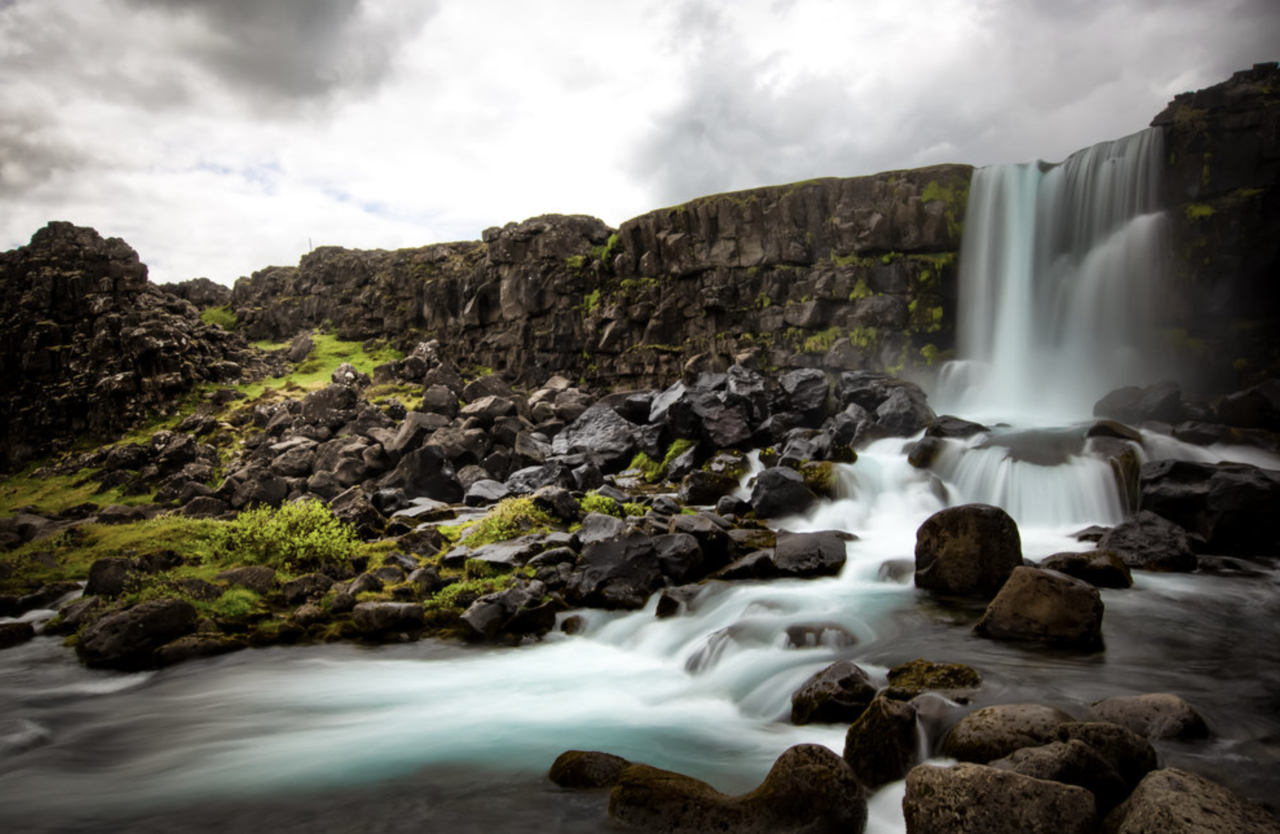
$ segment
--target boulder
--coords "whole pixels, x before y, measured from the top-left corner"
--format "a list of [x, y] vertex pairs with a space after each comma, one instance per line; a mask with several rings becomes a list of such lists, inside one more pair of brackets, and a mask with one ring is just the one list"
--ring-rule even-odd
[[286, 602], [291, 605], [297, 605], [307, 602], [310, 598], [322, 596], [333, 584], [333, 579], [323, 573], [311, 573], [285, 583], [281, 587], [281, 592]]
[[686, 475], [681, 482], [677, 497], [682, 504], [688, 506], [711, 505], [737, 488], [739, 479], [726, 474], [695, 470]]
[[422, 629], [425, 619], [423, 605], [415, 603], [380, 602], [363, 602], [356, 604], [351, 614], [353, 624], [365, 636], [379, 636], [391, 632], [414, 632]]
[[89, 569], [88, 579], [84, 591], [85, 596], [99, 596], [112, 597], [120, 594], [124, 590], [125, 582], [129, 574], [134, 571], [134, 565], [131, 559], [119, 557], [106, 557], [94, 561]]
[[689, 582], [702, 577], [707, 571], [707, 561], [702, 545], [694, 535], [684, 532], [657, 535], [653, 538], [655, 553], [660, 570], [665, 580], [677, 584]]
[[1257, 386], [1226, 396], [1216, 404], [1216, 412], [1222, 422], [1234, 427], [1261, 429], [1272, 432], [1280, 432], [1280, 380], [1272, 379]]
[[1104, 550], [1081, 552], [1067, 552], [1050, 555], [1040, 562], [1039, 567], [1046, 570], [1053, 570], [1084, 581], [1098, 588], [1127, 588], [1132, 586], [1132, 576], [1129, 568], [1115, 551]]
[[663, 584], [661, 567], [653, 539], [636, 531], [629, 531], [623, 535], [607, 540], [593, 542], [584, 546], [570, 586], [566, 589], [571, 602], [588, 606], [615, 609], [634, 609], [642, 607], [650, 595]]
[[632, 763], [621, 757], [603, 752], [574, 750], [562, 753], [552, 765], [548, 775], [551, 781], [560, 787], [574, 789], [590, 789], [611, 787], [617, 783], [622, 774]]
[[819, 745], [808, 744], [791, 747], [780, 756], [760, 786], [741, 796], [726, 796], [698, 779], [644, 765], [631, 765], [621, 773], [610, 797], [608, 814], [616, 820], [629, 826], [672, 834], [700, 834], [711, 830], [742, 834], [784, 834], [788, 832], [862, 832], [867, 818], [866, 797], [851, 769], [839, 756]]
[[153, 654], [157, 648], [194, 630], [196, 618], [196, 609], [184, 600], [166, 598], [142, 603], [125, 610], [106, 615], [84, 629], [76, 650], [87, 666], [133, 670], [149, 668], [155, 665]]
[[638, 450], [635, 434], [637, 427], [623, 418], [612, 408], [607, 405], [595, 405], [586, 410], [552, 439], [552, 452], [557, 455], [567, 455], [588, 452], [599, 455], [604, 469], [616, 471], [624, 467]]
[[1142, 465], [1139, 478], [1139, 501], [1142, 508], [1168, 520], [1203, 540], [1208, 553], [1247, 556], [1280, 556], [1280, 531], [1273, 522], [1274, 508], [1280, 505], [1280, 471], [1263, 469], [1246, 464], [1228, 463], [1211, 464], [1188, 461], [1164, 460]]
[[920, 747], [918, 742], [917, 711], [912, 704], [877, 696], [847, 730], [843, 755], [863, 785], [873, 788], [904, 778], [918, 759]]
[[1169, 693], [1152, 693], [1132, 696], [1115, 696], [1098, 701], [1091, 705], [1090, 713], [1098, 720], [1110, 722], [1124, 727], [1145, 738], [1152, 739], [1196, 739], [1209, 737], [1209, 731], [1204, 719], [1182, 697]]
[[975, 627], [975, 632], [982, 637], [1005, 640], [1025, 640], [1085, 648], [1097, 648], [1102, 642], [1101, 628], [1104, 606], [1098, 590], [1087, 582], [1054, 571], [1022, 566], [1016, 567]]
[[427, 445], [405, 453], [395, 469], [380, 480], [378, 486], [382, 489], [402, 489], [408, 497], [425, 497], [449, 503], [456, 503], [462, 500], [463, 492], [452, 466], [438, 449]]
[[1169, 768], [1149, 773], [1126, 800], [1103, 820], [1106, 834], [1200, 834], [1204, 832], [1230, 832], [1234, 834], [1280, 834], [1280, 821], [1265, 810], [1224, 787], [1194, 774], [1175, 768]]
[[916, 659], [891, 668], [888, 673], [889, 686], [885, 693], [887, 697], [899, 700], [909, 700], [926, 692], [933, 692], [960, 703], [968, 703], [982, 682], [981, 676], [972, 668], [962, 664], [932, 662], [924, 659]]
[[950, 767], [918, 766], [907, 774], [903, 810], [908, 834], [1094, 834], [1098, 823], [1094, 797], [1085, 789], [976, 764], [962, 763]]
[[878, 429], [891, 436], [910, 436], [924, 429], [936, 416], [933, 411], [927, 404], [925, 394], [917, 387], [904, 385], [894, 389], [890, 395], [875, 409], [875, 424]]
[[1015, 568], [1022, 565], [1021, 542], [1016, 523], [1003, 509], [985, 504], [968, 504], [942, 510], [927, 519], [917, 531], [915, 580], [917, 587], [941, 593], [990, 599], [998, 592]]
[[975, 711], [966, 716], [951, 729], [943, 741], [942, 754], [967, 762], [985, 763], [1005, 757], [1021, 748], [1039, 746], [1050, 741], [1057, 728], [1073, 721], [1071, 716], [1059, 709], [1039, 704], [1006, 704], [986, 707]]
[[0, 624], [0, 650], [11, 648], [34, 639], [35, 631], [33, 624], [29, 622], [6, 622]]
[[215, 580], [235, 586], [241, 586], [246, 587], [260, 594], [265, 594], [271, 591], [274, 582], [276, 570], [267, 566], [246, 566], [223, 571], [215, 576]]
[[809, 510], [819, 499], [805, 484], [803, 477], [795, 470], [785, 467], [774, 467], [759, 474], [752, 489], [750, 501], [754, 511], [759, 518], [766, 519], [801, 514]]
[[472, 638], [491, 641], [503, 633], [520, 634], [544, 634], [554, 628], [557, 609], [552, 603], [542, 601], [547, 589], [543, 582], [536, 580], [476, 599], [461, 616], [462, 623], [468, 627]]
[[1145, 775], [1157, 767], [1157, 754], [1148, 740], [1133, 731], [1114, 723], [1102, 721], [1082, 721], [1060, 725], [1054, 732], [1052, 738], [1059, 742], [1078, 740], [1086, 744], [1122, 777], [1129, 791], [1135, 788]]
[[814, 425], [820, 422], [826, 415], [830, 386], [824, 372], [818, 369], [804, 368], [784, 373], [778, 383], [785, 396], [785, 409], [801, 414], [807, 423]]
[[1108, 531], [1098, 543], [1098, 549], [1114, 551], [1129, 567], [1164, 572], [1184, 572], [1194, 570], [1198, 564], [1189, 537], [1181, 527], [1148, 510], [1141, 510], [1130, 518]]
[[1174, 424], [1182, 420], [1185, 413], [1179, 386], [1176, 382], [1166, 380], [1143, 388], [1133, 386], [1117, 389], [1109, 393], [1095, 403], [1093, 410], [1094, 416], [1111, 418], [1126, 423], [1138, 423], [1150, 421]]
[[846, 723], [856, 720], [875, 697], [877, 689], [864, 670], [849, 661], [837, 661], [809, 678], [791, 697], [791, 719], [794, 724], [801, 725], [811, 723]]
[[847, 558], [846, 538], [843, 534], [832, 531], [797, 533], [782, 530], [777, 533], [773, 560], [779, 576], [802, 578], [838, 575], [845, 565]]
[[1082, 787], [1094, 795], [1100, 813], [1104, 814], [1124, 800], [1130, 789], [1117, 770], [1087, 744], [1079, 740], [1049, 742], [1045, 745], [1019, 749], [1008, 756], [989, 763], [991, 767], [1041, 779]]

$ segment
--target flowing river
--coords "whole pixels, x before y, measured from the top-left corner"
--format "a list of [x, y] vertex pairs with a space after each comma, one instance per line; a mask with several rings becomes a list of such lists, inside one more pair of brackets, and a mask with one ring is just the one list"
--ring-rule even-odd
[[[1174, 691], [1202, 712], [1214, 735], [1208, 742], [1159, 745], [1163, 765], [1187, 766], [1258, 800], [1280, 796], [1280, 572], [1263, 565], [1247, 575], [1165, 575], [1136, 572], [1132, 590], [1103, 590], [1105, 648], [1089, 653], [983, 640], [971, 633], [983, 607], [942, 606], [912, 586], [915, 529], [944, 506], [979, 501], [1003, 506], [1018, 522], [1027, 559], [1091, 547], [1072, 535], [1091, 524], [1111, 525], [1123, 519], [1123, 504], [1105, 457], [1091, 455], [1083, 421], [1097, 395], [1120, 383], [1149, 381], [1154, 366], [1137, 342], [1144, 294], [1163, 247], [1162, 221], [1147, 198], [1159, 136], [1150, 132], [1082, 152], [1060, 166], [1006, 166], [977, 172], [962, 265], [965, 356], [941, 381], [934, 408], [1002, 425], [970, 441], [949, 441], [929, 472], [906, 463], [910, 439], [881, 440], [862, 450], [856, 464], [839, 466], [842, 497], [777, 525], [792, 530], [838, 529], [856, 534], [840, 577], [805, 581], [709, 583], [681, 617], [656, 619], [653, 606], [630, 613], [586, 612], [586, 629], [517, 648], [476, 647], [432, 641], [384, 647], [320, 646], [250, 650], [149, 673], [123, 674], [82, 669], [56, 638], [43, 637], [0, 654], [0, 828], [8, 832], [269, 830], [280, 832], [378, 831], [521, 832], [614, 830], [605, 813], [606, 794], [561, 791], [544, 776], [557, 754], [570, 749], [601, 750], [702, 778], [728, 793], [754, 788], [786, 747], [810, 741], [842, 751], [846, 726], [790, 724], [790, 695], [806, 678], [839, 658], [854, 661], [883, 683], [889, 667], [917, 658], [969, 664], [985, 677], [977, 703], [1042, 701], [1083, 718], [1091, 701], [1113, 695]], [[1195, 448], [1149, 432], [1138, 451], [1146, 458], [1233, 460], [1280, 469], [1277, 457], [1244, 448]], [[900, 782], [872, 795], [868, 832], [903, 832]], [[923, 710], [925, 729], [945, 727], [967, 709], [937, 698]], [[1120, 274], [1136, 274], [1141, 283], [1108, 297]], [[1112, 312], [1100, 332], [1080, 328]]]

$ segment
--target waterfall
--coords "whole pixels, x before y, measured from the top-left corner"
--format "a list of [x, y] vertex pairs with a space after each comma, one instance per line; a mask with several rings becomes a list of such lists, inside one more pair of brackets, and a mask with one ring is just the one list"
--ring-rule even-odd
[[1148, 343], [1149, 322], [1159, 282], [1167, 271], [1168, 225], [1158, 203], [1163, 137], [1159, 129], [1148, 130], [1079, 151], [1057, 166], [1038, 162], [987, 167], [976, 171], [971, 184], [960, 262], [959, 360], [944, 368], [936, 399], [945, 410], [976, 416], [1058, 421], [1089, 417], [1094, 401], [1117, 386], [1149, 383], [1161, 375]]

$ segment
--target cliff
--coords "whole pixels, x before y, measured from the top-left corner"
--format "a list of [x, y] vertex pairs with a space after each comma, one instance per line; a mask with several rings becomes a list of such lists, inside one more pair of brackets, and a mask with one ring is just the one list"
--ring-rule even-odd
[[545, 216], [486, 230], [480, 242], [442, 244], [390, 252], [320, 248], [306, 255], [297, 267], [270, 267], [236, 283], [231, 303], [249, 339], [289, 339], [301, 329], [329, 324], [344, 338], [438, 339], [456, 364], [489, 368], [538, 383], [554, 372], [625, 386], [661, 385], [678, 376], [692, 359], [698, 367], [726, 367], [737, 359], [771, 370], [805, 367], [894, 369], [931, 363], [953, 345], [950, 309], [955, 300], [956, 259], [971, 167], [946, 165], [856, 178], [818, 180], [707, 197], [632, 219], [615, 231], [590, 216]]
[[136, 252], [119, 238], [104, 239], [94, 230], [56, 221], [36, 232], [28, 246], [0, 254], [0, 471], [65, 448], [82, 435], [108, 439], [150, 414], [171, 413], [181, 396], [203, 382], [225, 382], [263, 371], [261, 355], [247, 346], [242, 337], [204, 324], [193, 304], [151, 286]]
[[1270, 62], [1234, 74], [1228, 81], [1200, 91], [1181, 94], [1151, 123], [1163, 129], [1167, 158], [1164, 176], [1165, 198], [1172, 222], [1175, 291], [1179, 306], [1170, 334], [1186, 365], [1198, 369], [1201, 385], [1211, 389], [1244, 387], [1280, 375], [1280, 295], [1274, 287], [1280, 267], [1280, 67]]

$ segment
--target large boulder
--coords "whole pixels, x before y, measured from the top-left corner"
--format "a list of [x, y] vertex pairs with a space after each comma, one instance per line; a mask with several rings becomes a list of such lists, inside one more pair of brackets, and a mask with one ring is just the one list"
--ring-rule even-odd
[[608, 540], [592, 542], [583, 548], [576, 570], [568, 590], [570, 600], [579, 604], [612, 609], [633, 609], [642, 607], [650, 595], [664, 583], [657, 550], [653, 538], [635, 531], [630, 531], [625, 534]]
[[838, 575], [845, 565], [847, 558], [846, 538], [843, 534], [833, 531], [794, 533], [783, 530], [777, 533], [773, 560], [779, 576], [802, 578]]
[[786, 467], [774, 467], [758, 474], [749, 500], [758, 518], [775, 518], [804, 513], [816, 503], [818, 498], [806, 485], [801, 473]]
[[1211, 464], [1187, 461], [1164, 460], [1142, 465], [1139, 483], [1139, 499], [1142, 509], [1159, 515], [1202, 539], [1209, 553], [1249, 556], [1280, 556], [1280, 529], [1273, 522], [1274, 508], [1280, 505], [1280, 471], [1263, 469], [1246, 464], [1228, 463]]
[[978, 764], [962, 763], [950, 767], [918, 766], [907, 775], [903, 807], [907, 834], [1095, 834], [1098, 825], [1095, 798], [1084, 788], [1039, 779]]
[[1018, 749], [1043, 745], [1050, 741], [1058, 728], [1075, 720], [1068, 714], [1051, 706], [1036, 704], [1006, 704], [986, 707], [975, 711], [966, 716], [951, 729], [943, 741], [942, 754], [967, 762], [985, 763], [1008, 756]]
[[981, 636], [994, 639], [1034, 641], [1093, 649], [1102, 643], [1101, 629], [1104, 606], [1098, 590], [1087, 582], [1054, 571], [1022, 566], [1015, 568], [974, 629]]
[[919, 757], [917, 710], [912, 704], [883, 697], [874, 699], [847, 730], [843, 756], [863, 784], [873, 788], [905, 777]]
[[142, 603], [131, 608], [104, 616], [86, 628], [81, 635], [77, 651], [87, 666], [133, 670], [149, 668], [156, 664], [153, 654], [159, 647], [194, 630], [197, 613], [193, 605], [185, 600], [167, 598]]
[[942, 510], [927, 519], [917, 531], [915, 583], [917, 587], [941, 593], [990, 599], [998, 592], [1015, 568], [1022, 565], [1021, 542], [1016, 524], [1006, 512], [998, 507], [981, 504], [968, 504]]
[[1129, 568], [1120, 556], [1112, 551], [1100, 550], [1081, 552], [1066, 552], [1054, 554], [1042, 560], [1038, 566], [1043, 569], [1057, 571], [1084, 581], [1096, 587], [1105, 588], [1127, 588], [1132, 586], [1132, 576]]
[[1022, 748], [1003, 758], [990, 762], [991, 767], [1021, 774], [1025, 776], [1079, 786], [1091, 792], [1097, 801], [1099, 811], [1104, 814], [1117, 805], [1128, 795], [1130, 789], [1121, 775], [1112, 765], [1089, 745], [1079, 740], [1054, 741], [1038, 747]]
[[609, 799], [609, 816], [633, 827], [671, 834], [701, 834], [712, 830], [740, 834], [784, 834], [788, 832], [862, 832], [867, 818], [866, 796], [848, 764], [830, 750], [819, 745], [805, 744], [790, 748], [781, 755], [759, 787], [738, 797], [723, 794], [698, 779], [644, 765], [633, 765], [622, 772]]
[[362, 634], [371, 637], [379, 636], [389, 632], [412, 632], [422, 629], [425, 618], [423, 606], [417, 603], [377, 602], [359, 602], [352, 611], [352, 622]]
[[1149, 773], [1126, 800], [1105, 818], [1104, 827], [1105, 834], [1200, 834], [1204, 832], [1230, 832], [1234, 834], [1280, 834], [1280, 821], [1265, 810], [1226, 788], [1197, 775], [1175, 768], [1167, 768]]
[[1148, 510], [1140, 510], [1130, 518], [1108, 531], [1098, 543], [1098, 549], [1114, 551], [1129, 567], [1164, 572], [1184, 572], [1194, 570], [1198, 564], [1190, 539], [1180, 526]]
[[1181, 697], [1171, 693], [1150, 693], [1141, 695], [1115, 696], [1095, 702], [1089, 711], [1099, 720], [1118, 724], [1145, 738], [1154, 739], [1194, 739], [1207, 737], [1209, 733], [1206, 723], [1196, 710]]
[[794, 724], [801, 725], [811, 723], [846, 723], [856, 720], [875, 697], [877, 689], [865, 671], [850, 661], [838, 661], [812, 675], [791, 697], [791, 719]]
[[1109, 393], [1095, 403], [1093, 410], [1094, 416], [1110, 418], [1127, 423], [1137, 423], [1153, 421], [1173, 424], [1182, 421], [1185, 412], [1180, 389], [1176, 382], [1166, 380], [1143, 388], [1133, 386], [1117, 389]]
[[637, 426], [626, 420], [607, 404], [597, 404], [587, 409], [575, 420], [552, 439], [552, 452], [557, 455], [568, 455], [587, 452], [599, 455], [604, 468], [618, 470], [625, 466], [638, 450], [636, 438]]
[[462, 500], [464, 493], [451, 464], [437, 447], [424, 446], [404, 453], [395, 469], [378, 482], [379, 489], [402, 489], [407, 496], [428, 498], [449, 503], [456, 503]]
[[1054, 731], [1053, 740], [1059, 742], [1081, 741], [1086, 744], [1120, 775], [1129, 790], [1135, 788], [1145, 775], [1157, 767], [1157, 755], [1151, 744], [1142, 736], [1120, 725], [1104, 721], [1081, 721], [1061, 725]]

